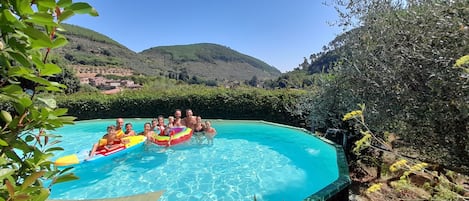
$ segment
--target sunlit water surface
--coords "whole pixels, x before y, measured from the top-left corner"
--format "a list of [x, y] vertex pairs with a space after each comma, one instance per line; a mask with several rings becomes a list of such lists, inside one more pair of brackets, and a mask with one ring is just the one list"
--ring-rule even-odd
[[[75, 167], [74, 171], [80, 178], [79, 180], [53, 185], [51, 199], [88, 199], [105, 198], [125, 196], [164, 190], [164, 195], [158, 200], [162, 201], [209, 200], [253, 200], [254, 195], [259, 200], [301, 200], [318, 191], [338, 178], [335, 148], [300, 130], [254, 121], [243, 121], [215, 120], [211, 123], [218, 132], [213, 145], [208, 145], [205, 140], [201, 145], [195, 142], [194, 138], [187, 144], [176, 146], [161, 153], [162, 148], [152, 144], [147, 145], [118, 157], [85, 163]], [[50, 132], [63, 135], [60, 145], [66, 149], [56, 157], [70, 154], [91, 146], [104, 134], [107, 125], [114, 124], [114, 120], [79, 121], [74, 125], [61, 128]], [[136, 131], [143, 131], [143, 125], [149, 119], [125, 119], [133, 124]]]

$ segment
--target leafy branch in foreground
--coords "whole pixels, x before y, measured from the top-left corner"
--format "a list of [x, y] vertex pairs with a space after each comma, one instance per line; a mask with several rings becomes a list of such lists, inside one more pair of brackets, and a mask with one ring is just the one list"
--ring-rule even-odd
[[[376, 134], [370, 130], [365, 121], [365, 105], [360, 104], [360, 109], [344, 114], [343, 121], [354, 121], [357, 123], [356, 128], [360, 129], [362, 138], [356, 141], [353, 153], [357, 155], [359, 159], [367, 157], [364, 150], [371, 149], [378, 152], [384, 152], [388, 159], [387, 164], [389, 171], [383, 171], [386, 177], [377, 180], [365, 190], [365, 194], [372, 200], [381, 199], [390, 197], [390, 193], [394, 193], [399, 198], [434, 200], [465, 200], [469, 199], [467, 196], [469, 189], [465, 189], [463, 185], [465, 180], [464, 176], [458, 175], [451, 171], [445, 170], [433, 170], [429, 168], [435, 166], [400, 154], [398, 150], [393, 148], [393, 141], [397, 139], [397, 135], [386, 133], [381, 136]], [[378, 170], [378, 179], [382, 172]], [[378, 164], [379, 167], [384, 164]]]
[[56, 136], [48, 134], [44, 131], [61, 127], [65, 124], [72, 124], [75, 117], [65, 116], [67, 109], [57, 108], [55, 100], [47, 93], [62, 92], [66, 87], [62, 84], [47, 80], [62, 71], [59, 66], [50, 62], [48, 56], [53, 49], [61, 47], [68, 43], [66, 38], [58, 33], [61, 23], [75, 14], [89, 14], [96, 17], [97, 13], [88, 3], [74, 3], [70, 0], [18, 0], [14, 1], [0, 0], [0, 99], [3, 103], [7, 103], [12, 106], [0, 112], [0, 178], [2, 182], [0, 189], [0, 200], [46, 200], [50, 193], [49, 189], [42, 184], [46, 180], [51, 180], [50, 185], [77, 178], [68, 169], [58, 170], [50, 160], [54, 151], [62, 150]]

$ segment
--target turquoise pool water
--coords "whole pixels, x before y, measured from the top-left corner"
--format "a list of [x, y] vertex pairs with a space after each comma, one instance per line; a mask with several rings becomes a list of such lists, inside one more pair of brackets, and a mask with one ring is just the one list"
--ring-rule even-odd
[[[89, 199], [118, 197], [162, 190], [166, 191], [159, 201], [188, 200], [253, 200], [254, 194], [258, 200], [301, 200], [315, 193], [338, 179], [337, 155], [334, 147], [300, 130], [268, 123], [256, 121], [245, 121], [213, 120], [212, 125], [218, 132], [213, 145], [199, 144], [193, 140], [187, 144], [176, 146], [162, 153], [162, 148], [152, 144], [145, 146], [130, 153], [112, 159], [85, 163], [75, 167], [74, 172], [79, 176], [80, 180], [54, 185], [52, 189], [50, 199]], [[107, 125], [114, 124], [114, 120], [79, 121], [74, 125], [65, 127], [49, 132], [63, 135], [61, 146], [66, 149], [56, 157], [70, 154], [89, 147], [99, 139], [105, 132]], [[143, 131], [143, 125], [149, 119], [124, 119], [133, 124], [136, 131]]]

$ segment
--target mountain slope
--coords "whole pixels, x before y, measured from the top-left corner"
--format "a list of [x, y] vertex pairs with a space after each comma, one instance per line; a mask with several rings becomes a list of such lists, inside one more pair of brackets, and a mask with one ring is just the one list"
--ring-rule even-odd
[[89, 69], [118, 68], [130, 69], [137, 73], [141, 73], [151, 75], [155, 75], [164, 70], [150, 69], [151, 62], [147, 63], [141, 59], [137, 53], [129, 49], [123, 45], [104, 35], [89, 29], [67, 24], [62, 24], [65, 31], [61, 33], [68, 39], [69, 43], [65, 46], [53, 52], [62, 57], [64, 62], [72, 66], [81, 66]]
[[104, 35], [88, 29], [73, 25], [63, 24], [65, 31], [60, 33], [67, 37], [70, 43], [54, 52], [67, 64], [73, 66], [83, 66], [79, 69], [112, 68], [120, 68], [131, 69], [135, 74], [160, 75], [169, 77], [173, 74], [183, 72], [188, 76], [195, 76], [206, 79], [219, 80], [246, 80], [250, 79], [255, 75], [261, 79], [272, 78], [280, 75], [280, 71], [262, 61], [220, 45], [207, 43], [187, 45], [164, 46], [151, 48], [139, 53], [134, 52], [123, 45]]
[[172, 66], [177, 68], [186, 70], [189, 74], [201, 77], [210, 77], [220, 79], [225, 79], [229, 80], [238, 79], [246, 80], [250, 79], [255, 75], [261, 79], [275, 77], [280, 75], [280, 71], [264, 62], [250, 56], [243, 54], [224, 46], [208, 43], [200, 43], [200, 44], [165, 46], [156, 47], [145, 50], [140, 53], [142, 55], [146, 58], [161, 62], [166, 66]]

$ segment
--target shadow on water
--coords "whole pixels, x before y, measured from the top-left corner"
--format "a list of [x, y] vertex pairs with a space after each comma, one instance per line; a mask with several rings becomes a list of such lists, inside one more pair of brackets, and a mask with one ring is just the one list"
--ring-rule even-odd
[[109, 159], [107, 163], [101, 161], [97, 161], [86, 163], [81, 164], [76, 166], [71, 171], [80, 179], [57, 184], [54, 184], [51, 190], [56, 194], [60, 194], [65, 193], [71, 189], [78, 189], [82, 188], [96, 184], [105, 179], [112, 176], [112, 171], [116, 168], [115, 163], [109, 163]]

